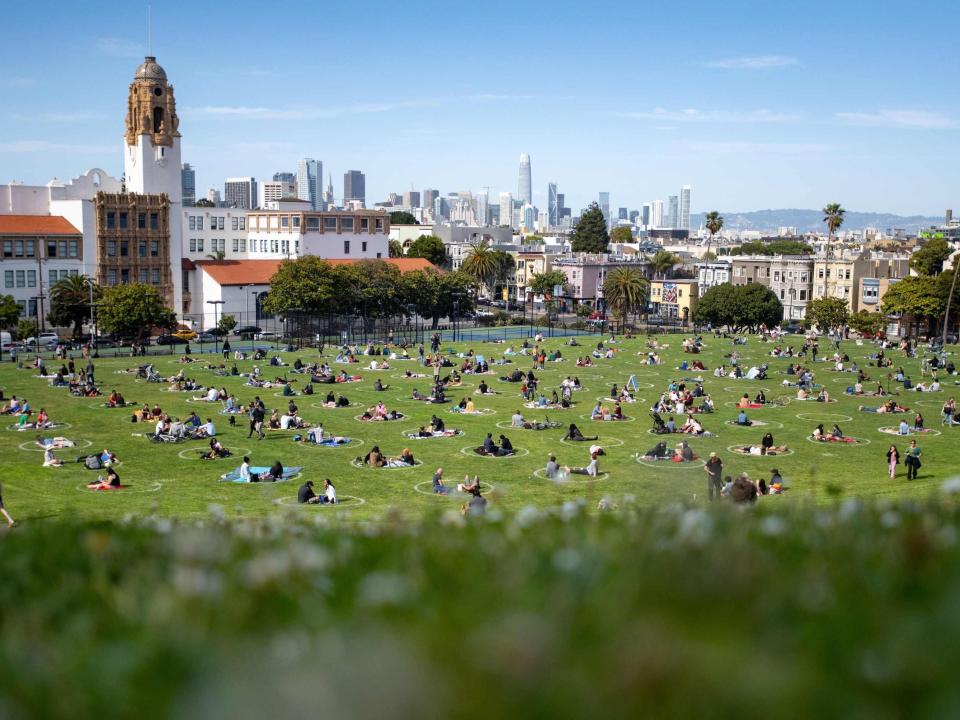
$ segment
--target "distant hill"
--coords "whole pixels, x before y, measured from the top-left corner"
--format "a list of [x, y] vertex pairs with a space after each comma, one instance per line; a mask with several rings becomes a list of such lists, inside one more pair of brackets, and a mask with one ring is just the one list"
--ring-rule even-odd
[[[824, 231], [823, 214], [820, 210], [797, 209], [773, 209], [748, 212], [720, 212], [725, 220], [725, 227], [729, 229], [752, 230], [775, 233], [779, 227], [796, 227], [798, 232]], [[856, 212], [847, 210], [842, 229], [858, 230], [868, 227], [881, 229], [896, 228], [914, 232], [944, 222], [944, 217], [906, 216], [884, 213]], [[704, 214], [691, 214], [691, 229], [698, 229], [703, 221]]]

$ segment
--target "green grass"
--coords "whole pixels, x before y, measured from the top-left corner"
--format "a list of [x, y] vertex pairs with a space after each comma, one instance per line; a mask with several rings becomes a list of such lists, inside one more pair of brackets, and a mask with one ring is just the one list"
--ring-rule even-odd
[[[245, 417], [229, 429], [226, 416], [212, 415], [225, 445], [237, 451], [238, 457], [211, 463], [188, 458], [203, 444], [154, 445], [134, 434], [149, 428], [129, 423], [129, 411], [100, 408], [101, 400], [76, 398], [8, 362], [0, 365], [0, 382], [6, 393], [28, 398], [35, 409], [44, 405], [54, 420], [72, 423], [64, 436], [116, 452], [123, 464], [117, 469], [130, 491], [92, 494], [81, 487], [95, 475], [71, 462], [80, 452], [66, 449], [57, 454], [68, 463], [61, 469], [42, 469], [40, 452], [26, 450], [35, 434], [0, 430], [4, 500], [18, 522], [57, 517], [111, 519], [146, 514], [174, 517], [200, 517], [216, 504], [227, 517], [257, 517], [275, 514], [348, 514], [355, 519], [383, 517], [393, 509], [414, 517], [459, 508], [463, 498], [445, 498], [416, 492], [415, 485], [428, 492], [433, 469], [442, 466], [451, 485], [474, 473], [495, 487], [488, 495], [492, 506], [510, 514], [528, 505], [547, 507], [582, 499], [593, 505], [604, 496], [616, 503], [655, 507], [667, 503], [704, 504], [706, 480], [702, 470], [665, 463], [653, 468], [639, 464], [633, 455], [654, 446], [647, 409], [669, 379], [691, 374], [674, 370], [682, 358], [680, 336], [669, 336], [661, 367], [641, 365], [637, 352], [644, 349], [645, 338], [621, 343], [616, 360], [598, 360], [593, 368], [575, 368], [575, 357], [590, 347], [567, 348], [560, 339], [545, 342], [547, 350], [562, 348], [566, 359], [537, 373], [548, 392], [566, 375], [578, 375], [587, 389], [575, 394], [576, 409], [548, 413], [551, 419], [577, 422], [586, 435], [598, 431], [609, 455], [600, 460], [607, 479], [560, 485], [533, 477], [552, 451], [562, 464], [586, 465], [587, 448], [561, 444], [562, 429], [540, 432], [498, 429], [521, 404], [517, 386], [484, 376], [500, 396], [474, 398], [478, 407], [497, 411], [493, 416], [465, 417], [445, 413], [448, 406], [430, 406], [407, 399], [414, 387], [426, 392], [430, 381], [398, 379], [404, 369], [417, 369], [416, 362], [395, 362], [393, 370], [378, 373], [357, 368], [364, 382], [335, 387], [364, 407], [382, 399], [411, 419], [374, 424], [355, 421], [360, 408], [341, 410], [316, 409], [328, 386], [316, 386], [318, 396], [295, 398], [305, 419], [322, 422], [328, 431], [362, 440], [364, 445], [332, 449], [295, 444], [288, 433], [273, 432], [262, 442], [246, 439]], [[751, 417], [784, 425], [771, 429], [778, 444], [787, 443], [795, 453], [778, 458], [743, 458], [728, 451], [728, 446], [758, 443], [764, 429], [726, 426], [737, 412], [726, 404], [762, 385], [770, 398], [793, 393], [779, 387], [787, 361], [766, 356], [772, 346], [751, 337], [747, 346], [738, 346], [746, 364], [768, 362], [770, 377], [761, 383], [717, 378], [704, 372], [706, 390], [713, 395], [719, 411], [702, 419], [716, 437], [689, 441], [700, 456], [719, 451], [728, 475], [746, 471], [758, 478], [778, 466], [791, 490], [786, 495], [763, 500], [786, 507], [808, 499], [823, 501], [842, 496], [924, 499], [959, 465], [960, 449], [948, 429], [941, 435], [920, 437], [925, 463], [919, 480], [908, 484], [903, 468], [895, 482], [887, 479], [884, 452], [892, 440], [903, 449], [903, 440], [879, 433], [877, 427], [897, 422], [889, 416], [858, 413], [857, 405], [879, 403], [875, 398], [850, 398], [842, 393], [853, 375], [829, 372], [829, 363], [817, 363], [816, 374], [838, 401], [827, 406], [811, 402], [753, 411]], [[237, 466], [244, 451], [258, 464], [303, 465], [305, 479], [332, 478], [341, 497], [359, 498], [336, 509], [285, 507], [277, 503], [295, 496], [298, 483], [240, 485], [216, 482], [220, 474]], [[105, 391], [118, 388], [128, 400], [158, 404], [171, 415], [185, 416], [192, 408], [205, 415], [208, 405], [188, 403], [189, 394], [170, 393], [117, 371], [136, 365], [137, 360], [120, 358], [97, 360], [97, 375]], [[632, 372], [638, 374], [643, 402], [623, 407], [634, 423], [593, 423], [583, 417], [614, 382], [621, 386]], [[375, 444], [392, 456], [408, 445], [423, 465], [411, 470], [374, 470], [353, 468], [349, 462]], [[246, 403], [259, 392], [271, 407], [284, 408], [286, 399], [244, 386], [244, 379], [215, 377], [202, 363], [187, 366], [186, 372], [203, 384], [224, 385]], [[857, 446], [817, 445], [805, 439], [821, 412], [828, 428], [835, 413], [846, 433], [871, 441]], [[462, 428], [466, 435], [443, 440], [409, 441], [400, 434], [427, 422], [432, 411], [438, 410], [450, 428]], [[483, 459], [470, 452], [489, 431], [506, 433], [524, 456], [506, 459]], [[946, 391], [938, 394], [901, 393], [900, 401], [923, 411], [929, 427], [939, 429], [939, 406], [953, 389], [953, 378], [946, 378]], [[707, 350], [699, 356], [711, 371], [734, 347], [730, 341], [707, 337]], [[862, 366], [873, 347], [848, 342], [842, 347]], [[175, 357], [157, 357], [155, 366], [167, 376], [182, 368]], [[506, 345], [478, 343], [471, 345], [478, 353], [499, 357]], [[464, 376], [468, 387], [450, 392], [455, 401], [476, 389], [478, 377]], [[529, 366], [529, 359], [515, 355], [513, 365], [495, 368], [497, 375]], [[285, 361], [317, 359], [316, 351], [281, 354]], [[918, 361], [893, 355], [918, 380]], [[384, 394], [371, 390], [375, 376], [391, 386]], [[543, 418], [541, 410], [522, 410], [527, 418]], [[250, 361], [240, 363], [241, 372], [251, 369]], [[814, 413], [807, 419], [797, 419], [797, 413]], [[262, 363], [265, 376], [273, 369]]]

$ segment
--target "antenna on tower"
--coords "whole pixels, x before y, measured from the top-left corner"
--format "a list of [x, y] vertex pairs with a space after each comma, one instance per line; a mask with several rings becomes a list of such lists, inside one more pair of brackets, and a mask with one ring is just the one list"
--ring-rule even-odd
[[152, 4], [148, 3], [147, 6], [147, 39], [148, 51], [147, 55], [152, 57], [152, 29], [151, 25], [152, 15]]

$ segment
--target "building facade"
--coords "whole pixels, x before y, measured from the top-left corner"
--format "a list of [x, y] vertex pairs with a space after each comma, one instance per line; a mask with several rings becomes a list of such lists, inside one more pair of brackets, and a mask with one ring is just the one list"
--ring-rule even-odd
[[530, 156], [524, 152], [520, 157], [518, 184], [518, 198], [521, 204], [532, 204], [532, 177]]
[[186, 207], [193, 206], [196, 201], [196, 175], [195, 171], [190, 164], [184, 163], [181, 170], [181, 190], [182, 204]]
[[678, 229], [690, 230], [690, 212], [691, 186], [685, 184], [681, 189], [679, 205], [679, 218]]
[[228, 207], [240, 209], [255, 209], [257, 204], [258, 196], [257, 183], [255, 177], [241, 177], [239, 178], [226, 178], [224, 186], [224, 204]]
[[610, 271], [616, 267], [630, 266], [642, 268], [649, 278], [649, 266], [643, 258], [602, 254], [590, 254], [584, 253], [566, 257], [558, 257], [553, 262], [553, 269], [563, 272], [567, 278], [567, 288], [569, 297], [576, 302], [602, 307], [604, 302], [603, 293], [603, 283]]
[[365, 204], [365, 175], [361, 171], [353, 170], [349, 170], [344, 175], [344, 207], [349, 207], [353, 204], [358, 204], [362, 208]]
[[678, 319], [685, 323], [692, 321], [699, 293], [697, 281], [693, 280], [674, 279], [672, 280], [656, 280], [651, 282], [650, 287], [649, 309], [652, 314], [665, 318]]
[[322, 162], [309, 158], [304, 158], [299, 161], [296, 180], [296, 196], [300, 199], [309, 202], [312, 210], [325, 210], [322, 192], [322, 173], [323, 167]]
[[724, 262], [716, 261], [718, 262], [696, 263], [698, 292], [700, 297], [708, 290], [714, 286], [726, 283], [731, 282], [731, 266], [730, 262]]

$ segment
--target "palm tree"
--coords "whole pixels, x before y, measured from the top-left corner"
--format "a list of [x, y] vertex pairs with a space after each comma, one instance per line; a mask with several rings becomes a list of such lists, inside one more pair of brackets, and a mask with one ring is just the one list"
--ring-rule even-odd
[[639, 267], [629, 266], [621, 266], [613, 269], [608, 273], [603, 285], [603, 293], [608, 306], [612, 308], [615, 316], [618, 320], [622, 329], [629, 314], [638, 312], [648, 298], [649, 282]]
[[661, 279], [665, 279], [667, 275], [673, 267], [679, 263], [679, 258], [674, 254], [665, 250], [659, 250], [654, 255], [649, 262], [655, 274], [659, 274]]
[[949, 317], [953, 298], [957, 283], [958, 275], [960, 271], [960, 257], [954, 256], [952, 260], [953, 264], [953, 275], [951, 283], [950, 290], [946, 303], [942, 335], [942, 343], [945, 349], [947, 339], [949, 324]]
[[[495, 269], [492, 276], [494, 287], [494, 294], [496, 294], [497, 290], [505, 287], [514, 268], [514, 258], [508, 253], [504, 251], [498, 250], [493, 252]], [[507, 309], [509, 309], [509, 297], [510, 293], [508, 291], [507, 296]]]
[[75, 338], [79, 333], [83, 323], [90, 315], [91, 303], [100, 297], [101, 289], [91, 278], [81, 275], [64, 277], [50, 288], [50, 297], [51, 303], [49, 316], [51, 321], [58, 325], [73, 324]]
[[711, 211], [706, 214], [705, 219], [705, 226], [709, 233], [707, 249], [703, 256], [706, 260], [710, 252], [710, 247], [715, 235], [721, 231], [724, 225], [724, 218], [720, 215], [718, 211]]
[[462, 264], [462, 270], [475, 279], [478, 283], [486, 285], [496, 272], [497, 260], [487, 241], [482, 240], [473, 244]]
[[403, 257], [403, 247], [401, 243], [396, 240], [388, 240], [388, 258], [398, 258]]
[[206, 257], [211, 260], [216, 261], [220, 261], [224, 260], [226, 256], [225, 251], [221, 250], [217, 250], [212, 253], [207, 254]]
[[823, 210], [824, 216], [824, 221], [827, 225], [829, 233], [828, 248], [828, 252], [832, 249], [833, 241], [836, 230], [839, 229], [843, 222], [845, 213], [846, 212], [839, 203], [831, 203], [826, 205]]

